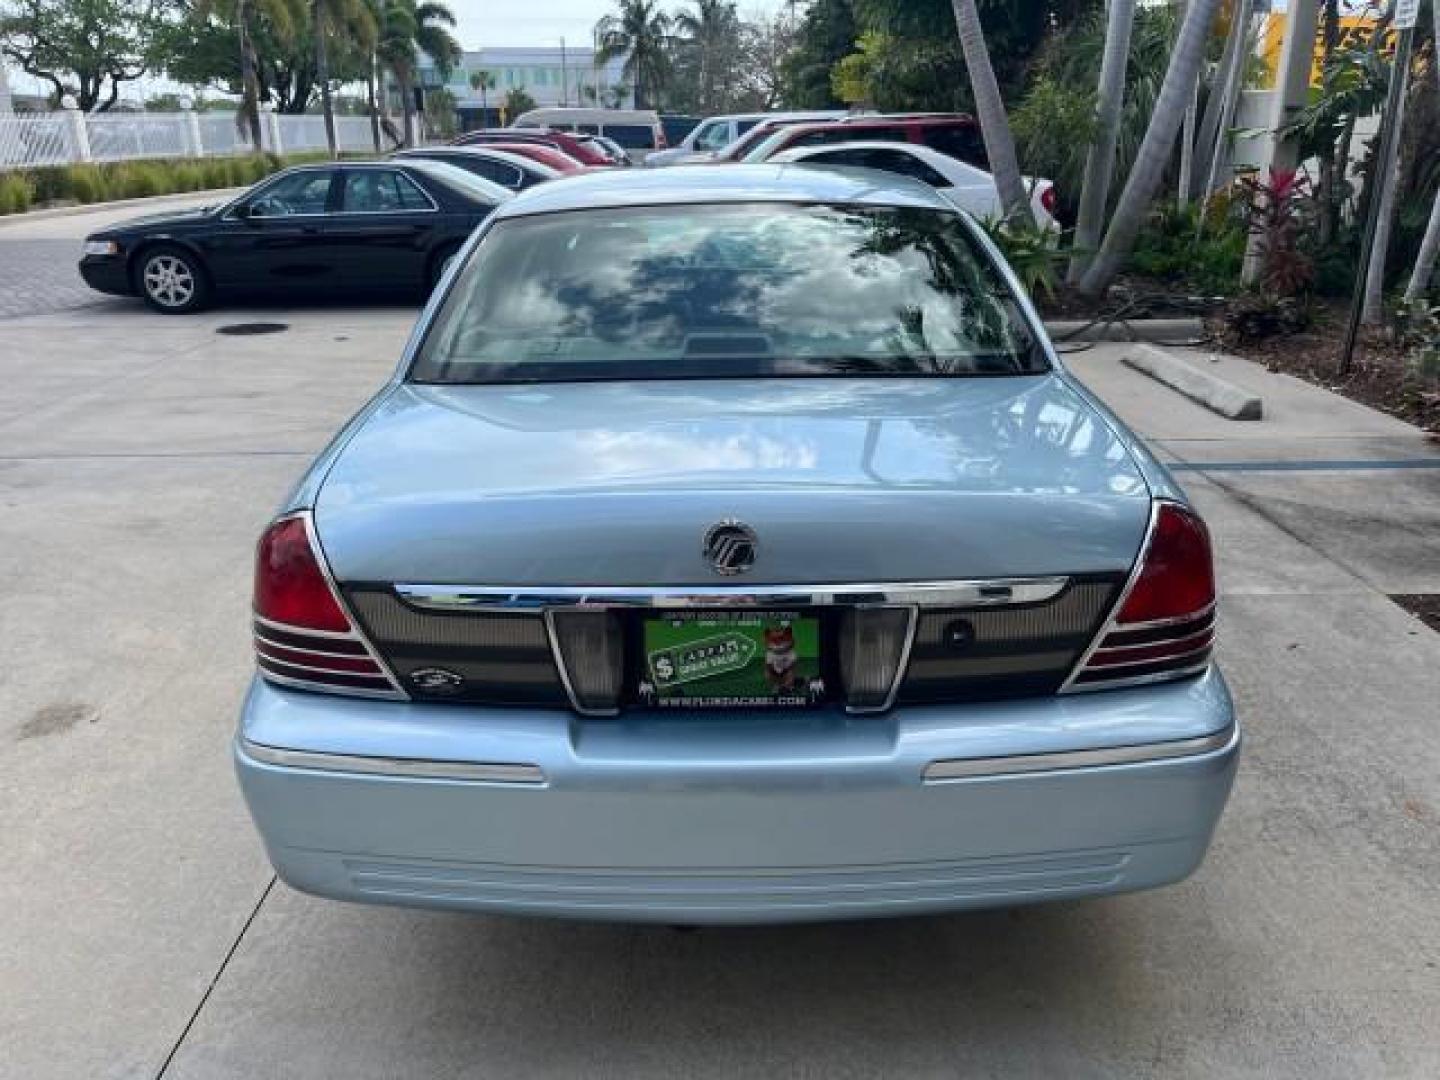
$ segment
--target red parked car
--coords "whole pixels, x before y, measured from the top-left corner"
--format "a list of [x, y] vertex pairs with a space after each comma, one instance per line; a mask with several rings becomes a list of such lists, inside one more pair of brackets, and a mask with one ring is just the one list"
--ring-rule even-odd
[[715, 161], [746, 161], [764, 145], [766, 158], [781, 151], [802, 147], [860, 141], [885, 141], [919, 143], [988, 172], [989, 164], [978, 123], [968, 114], [946, 114], [942, 115], [890, 116], [867, 115], [853, 119], [785, 125], [762, 132], [758, 128], [731, 147]]
[[580, 162], [566, 153], [553, 146], [536, 142], [506, 142], [496, 141], [473, 145], [483, 145], [485, 149], [498, 150], [522, 156], [567, 174], [586, 171], [593, 167]]
[[476, 131], [465, 133], [452, 141], [452, 145], [459, 145], [505, 143], [549, 145], [563, 152], [583, 165], [592, 166], [608, 166], [614, 164], [609, 155], [591, 137], [543, 128], [528, 128], [524, 129], [502, 128]]

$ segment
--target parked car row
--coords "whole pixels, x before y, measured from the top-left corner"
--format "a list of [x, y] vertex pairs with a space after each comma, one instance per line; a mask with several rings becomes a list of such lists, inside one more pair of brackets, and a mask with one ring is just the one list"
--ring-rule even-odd
[[[140, 297], [159, 311], [192, 312], [219, 294], [248, 291], [367, 293], [431, 288], [470, 232], [511, 195], [587, 171], [612, 169], [637, 148], [664, 146], [663, 130], [656, 113], [543, 108], [523, 115], [515, 127], [467, 132], [450, 144], [402, 150], [386, 161], [304, 166], [278, 174], [224, 205], [191, 213], [144, 219], [95, 234], [86, 243], [79, 272], [96, 290]], [[984, 167], [984, 144], [971, 117], [945, 114], [895, 115], [820, 113], [788, 113], [712, 118], [697, 125], [676, 160], [715, 167], [767, 162], [836, 169], [863, 169], [917, 180], [979, 218], [1003, 213], [994, 181]], [[1033, 211], [1042, 227], [1056, 228], [1054, 186], [1046, 179], [1029, 180]], [[721, 137], [732, 137], [728, 146], [711, 153]], [[611, 134], [630, 143], [629, 148], [612, 144]]]

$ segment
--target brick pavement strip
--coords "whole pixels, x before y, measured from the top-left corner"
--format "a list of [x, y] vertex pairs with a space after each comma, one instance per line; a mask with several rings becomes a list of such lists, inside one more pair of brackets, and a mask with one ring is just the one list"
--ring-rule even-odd
[[53, 312], [106, 303], [107, 297], [89, 288], [79, 276], [77, 268], [81, 244], [74, 240], [9, 240], [0, 233], [0, 317], [9, 318]]

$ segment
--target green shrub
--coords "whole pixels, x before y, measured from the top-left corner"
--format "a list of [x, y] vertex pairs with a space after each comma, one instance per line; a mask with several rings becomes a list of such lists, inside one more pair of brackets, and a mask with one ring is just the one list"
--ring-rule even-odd
[[1171, 205], [1157, 210], [1150, 217], [1134, 245], [1129, 266], [1131, 272], [1179, 287], [1202, 291], [1208, 294], [1231, 295], [1238, 291], [1247, 241], [1245, 225], [1236, 220], [1229, 208], [1213, 209], [1197, 239], [1198, 211], [1193, 205], [1182, 210]]
[[174, 165], [167, 168], [163, 162], [130, 162], [115, 166], [110, 173], [109, 182], [110, 197], [119, 199], [140, 198], [164, 194], [176, 190]]
[[106, 176], [98, 166], [87, 164], [65, 166], [62, 193], [54, 197], [73, 199], [81, 203], [93, 203], [103, 201], [110, 197]]
[[18, 173], [7, 173], [0, 176], [0, 215], [24, 212], [29, 209], [34, 198], [35, 186], [29, 177]]

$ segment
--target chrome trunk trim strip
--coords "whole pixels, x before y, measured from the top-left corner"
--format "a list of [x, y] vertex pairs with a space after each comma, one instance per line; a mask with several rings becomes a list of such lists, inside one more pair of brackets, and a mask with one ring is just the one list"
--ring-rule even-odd
[[1098, 749], [986, 758], [938, 760], [925, 767], [924, 778], [926, 784], [1022, 774], [1032, 774], [1162, 761], [1202, 755], [1231, 749], [1239, 740], [1239, 726], [1233, 725], [1209, 736], [1167, 742]]
[[239, 741], [239, 751], [256, 761], [278, 767], [423, 779], [459, 780], [473, 782], [534, 785], [545, 784], [545, 776], [539, 766], [533, 764], [444, 761], [365, 756], [291, 750], [256, 743], [242, 737]]
[[896, 583], [855, 583], [807, 585], [756, 585], [637, 587], [570, 586], [540, 587], [471, 586], [398, 583], [393, 587], [402, 600], [418, 609], [442, 611], [488, 608], [534, 611], [550, 608], [586, 608], [803, 607], [846, 605], [884, 605], [937, 607], [1002, 606], [1045, 602], [1059, 595], [1070, 582], [1067, 576], [1050, 577]]

